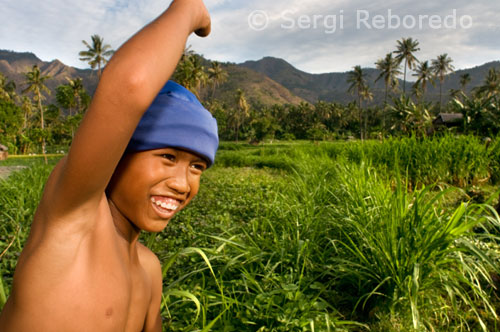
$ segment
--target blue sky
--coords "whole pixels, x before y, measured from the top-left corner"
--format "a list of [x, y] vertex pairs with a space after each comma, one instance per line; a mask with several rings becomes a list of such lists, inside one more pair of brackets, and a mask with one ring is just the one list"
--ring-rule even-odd
[[[212, 17], [212, 34], [207, 38], [190, 37], [188, 43], [192, 49], [212, 60], [236, 62], [259, 59], [265, 56], [281, 57], [305, 72], [318, 73], [349, 71], [353, 66], [374, 67], [374, 62], [395, 48], [397, 40], [403, 37], [411, 37], [419, 41], [421, 50], [415, 54], [419, 60], [430, 60], [445, 52], [454, 60], [455, 69], [469, 68], [489, 61], [500, 60], [500, 0], [425, 0], [417, 1], [371, 0], [339, 0], [331, 1], [309, 0], [256, 0], [252, 1], [236, 0], [205, 0]], [[169, 5], [167, 0], [0, 0], [0, 49], [32, 52], [45, 61], [57, 59], [68, 65], [83, 68], [88, 67], [78, 59], [78, 52], [84, 49], [82, 39], [89, 40], [92, 34], [100, 34], [115, 50], [131, 35], [162, 12]]]

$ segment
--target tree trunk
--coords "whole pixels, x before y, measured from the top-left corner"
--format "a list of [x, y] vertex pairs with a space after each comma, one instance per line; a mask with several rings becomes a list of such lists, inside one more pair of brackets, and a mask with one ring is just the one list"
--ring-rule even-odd
[[359, 90], [358, 91], [358, 101], [359, 117], [360, 135], [360, 139], [362, 140], [364, 139], [363, 130], [363, 122], [362, 115], [361, 102], [361, 98]]
[[365, 113], [364, 116], [364, 139], [367, 139], [368, 135], [367, 134], [367, 123], [368, 113], [367, 115], [368, 107], [367, 110], [363, 113]]
[[403, 94], [406, 95], [406, 91], [405, 93], [406, 90], [405, 87], [406, 89], [406, 77], [407, 65], [407, 61], [405, 57], [404, 75], [404, 79], [403, 90]]
[[422, 94], [420, 102], [422, 105], [425, 101], [425, 95], [426, 85], [423, 84], [422, 87]]
[[440, 105], [439, 110], [441, 113], [442, 105], [442, 82], [440, 79]]
[[216, 85], [215, 82], [212, 88], [212, 94], [211, 99], [213, 102], [215, 95]]
[[45, 164], [47, 164], [48, 163], [46, 153], [46, 143], [44, 135], [45, 135], [44, 128], [44, 114], [43, 107], [41, 101], [41, 93], [39, 92], [37, 93], [38, 97], [38, 104], [40, 112], [41, 125], [42, 135], [42, 153], [44, 157]]
[[237, 143], [238, 142], [239, 130], [239, 124], [237, 124], [236, 127], [236, 133], [235, 137]]
[[385, 136], [386, 120], [387, 105], [388, 91], [388, 84], [386, 84], [385, 88], [384, 107], [382, 119], [382, 140], [383, 140]]

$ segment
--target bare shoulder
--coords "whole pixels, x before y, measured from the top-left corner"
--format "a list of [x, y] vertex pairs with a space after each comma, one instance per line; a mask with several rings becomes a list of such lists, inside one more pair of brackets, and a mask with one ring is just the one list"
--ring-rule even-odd
[[162, 271], [160, 262], [157, 256], [147, 247], [139, 243], [137, 246], [138, 253], [141, 264], [146, 272], [149, 276], [151, 281], [151, 301], [148, 310], [143, 331], [158, 332], [162, 330], [161, 323], [161, 316], [160, 312], [162, 295]]
[[156, 255], [148, 248], [142, 244], [138, 242], [137, 248], [140, 261], [144, 268], [152, 277], [156, 275], [161, 279], [161, 265], [160, 261]]
[[149, 277], [151, 282], [152, 300], [158, 297], [161, 298], [162, 286], [162, 270], [160, 261], [156, 255], [148, 248], [138, 242], [137, 247], [140, 262], [142, 267]]

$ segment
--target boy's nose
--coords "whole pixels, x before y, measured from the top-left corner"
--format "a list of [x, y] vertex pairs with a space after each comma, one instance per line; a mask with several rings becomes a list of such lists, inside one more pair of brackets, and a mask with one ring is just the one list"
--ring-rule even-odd
[[167, 182], [168, 187], [173, 190], [180, 194], [185, 194], [189, 192], [189, 184], [187, 174], [187, 170], [182, 167], [176, 167], [176, 169], [175, 173]]

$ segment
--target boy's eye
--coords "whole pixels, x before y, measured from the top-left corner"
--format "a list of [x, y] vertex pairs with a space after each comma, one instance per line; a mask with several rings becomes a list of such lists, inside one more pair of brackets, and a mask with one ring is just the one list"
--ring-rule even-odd
[[171, 154], [162, 154], [161, 156], [166, 159], [171, 160], [169, 161], [173, 161], [175, 160], [175, 156]]
[[195, 163], [197, 164], [192, 164], [192, 166], [190, 166], [198, 170], [203, 172], [206, 168], [206, 165], [205, 165], [201, 163]]

